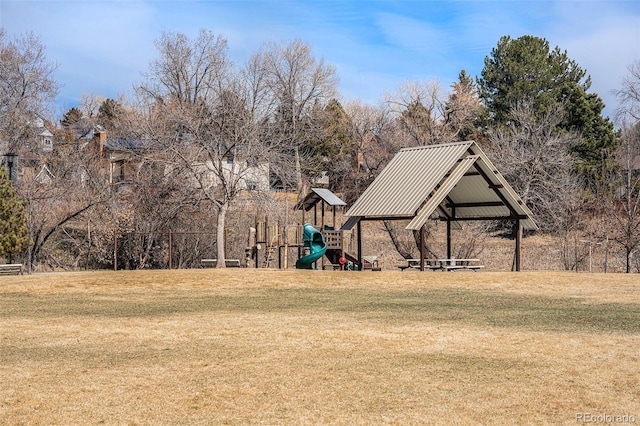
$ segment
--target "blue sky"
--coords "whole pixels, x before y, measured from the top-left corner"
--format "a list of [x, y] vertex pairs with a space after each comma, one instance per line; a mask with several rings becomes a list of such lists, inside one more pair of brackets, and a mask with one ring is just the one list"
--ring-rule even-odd
[[546, 38], [553, 47], [558, 46], [592, 76], [592, 92], [597, 92], [607, 105], [605, 114], [612, 114], [617, 103], [611, 91], [620, 87], [620, 81], [627, 73], [626, 67], [640, 58], [640, 1], [442, 1], [199, 1], [189, 0], [103, 1], [99, 0], [65, 1], [0, 0], [0, 24], [11, 37], [31, 30], [42, 39], [50, 60], [58, 64], [57, 79], [63, 86], [59, 96], [59, 115], [77, 104], [84, 92], [115, 98], [120, 94], [130, 94], [134, 84], [140, 81], [155, 53], [154, 42], [163, 31], [178, 31], [194, 37], [201, 28], [209, 29], [227, 39], [231, 60], [242, 64], [266, 42], [282, 42], [300, 38], [311, 45], [315, 56], [336, 67], [342, 100], [359, 99], [368, 103], [376, 103], [388, 92], [395, 91], [402, 82], [437, 80], [448, 89], [463, 68], [472, 76], [479, 76], [485, 59], [503, 34], [516, 38], [526, 34]]

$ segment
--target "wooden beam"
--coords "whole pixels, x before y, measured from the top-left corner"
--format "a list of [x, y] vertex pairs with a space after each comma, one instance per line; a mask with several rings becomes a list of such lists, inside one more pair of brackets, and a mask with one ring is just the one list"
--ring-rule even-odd
[[[469, 221], [480, 221], [503, 220], [517, 220], [515, 219], [525, 220], [529, 217], [525, 215], [517, 215], [515, 216], [500, 216], [492, 217], [488, 216], [478, 217], [455, 217], [455, 220], [460, 222]], [[446, 221], [446, 218], [440, 218], [440, 221]]]
[[492, 202], [478, 202], [456, 203], [451, 202], [447, 204], [447, 208], [462, 208], [485, 207], [498, 207], [503, 206], [508, 207], [501, 201], [496, 201]]

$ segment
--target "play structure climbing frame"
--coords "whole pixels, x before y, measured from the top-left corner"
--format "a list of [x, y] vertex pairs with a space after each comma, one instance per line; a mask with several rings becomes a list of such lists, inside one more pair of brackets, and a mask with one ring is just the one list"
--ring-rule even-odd
[[[261, 221], [257, 221], [250, 235], [247, 247], [247, 264], [253, 260], [256, 267], [270, 268], [277, 260], [277, 268], [288, 268], [289, 250], [297, 250], [298, 259], [295, 264], [297, 269], [343, 269], [354, 270], [359, 269], [357, 256], [349, 255], [352, 232], [337, 229], [336, 210], [347, 204], [329, 190], [321, 188], [313, 188], [309, 194], [300, 202], [296, 205], [295, 210], [302, 210], [302, 224], [295, 224], [283, 226], [276, 222], [269, 223], [266, 215]], [[331, 225], [325, 221], [326, 205], [331, 208]], [[307, 222], [305, 212], [313, 210], [313, 222]], [[319, 205], [321, 212], [320, 218], [318, 214]]]

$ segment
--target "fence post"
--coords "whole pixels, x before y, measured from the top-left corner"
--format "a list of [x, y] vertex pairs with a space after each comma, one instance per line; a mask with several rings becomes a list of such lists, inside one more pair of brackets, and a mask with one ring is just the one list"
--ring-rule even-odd
[[169, 240], [168, 245], [169, 243], [168, 252], [169, 259], [168, 264], [168, 269], [171, 270], [172, 268], [172, 231], [173, 230], [169, 229]]

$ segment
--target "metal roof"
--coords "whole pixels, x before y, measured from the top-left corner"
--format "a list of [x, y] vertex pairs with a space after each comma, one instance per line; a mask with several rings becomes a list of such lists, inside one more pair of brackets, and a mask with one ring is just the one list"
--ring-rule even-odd
[[122, 138], [116, 138], [108, 137], [104, 144], [105, 148], [115, 151], [124, 151], [137, 150], [142, 148], [143, 144], [140, 139]]
[[347, 204], [331, 191], [329, 189], [321, 188], [312, 188], [303, 201], [299, 202], [295, 207], [295, 209], [304, 209], [305, 211], [309, 211], [316, 204], [321, 201], [323, 201], [330, 206], [344, 206]]
[[408, 148], [400, 151], [346, 213], [350, 218], [344, 226], [353, 227], [359, 219], [412, 219], [406, 229], [418, 229], [435, 214], [442, 219], [459, 220], [520, 219], [524, 229], [534, 230], [538, 228], [532, 218], [532, 213], [474, 141]]

